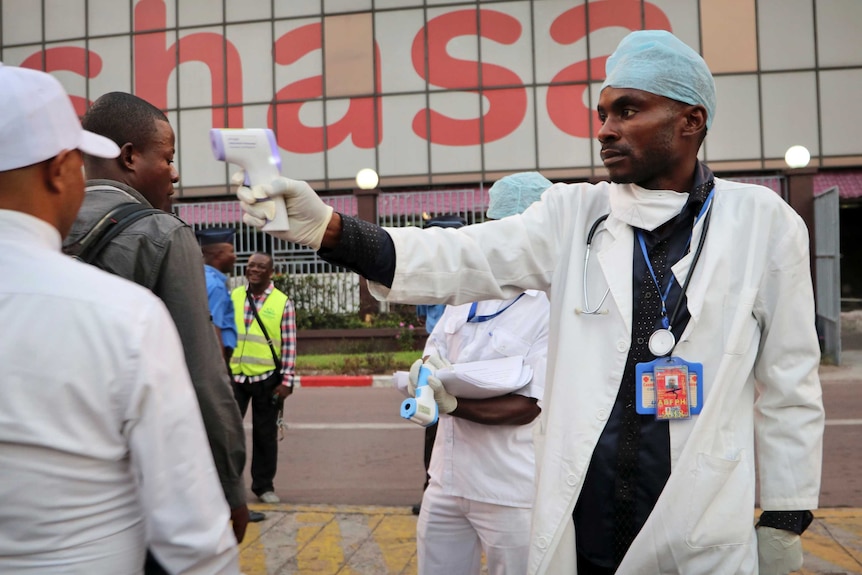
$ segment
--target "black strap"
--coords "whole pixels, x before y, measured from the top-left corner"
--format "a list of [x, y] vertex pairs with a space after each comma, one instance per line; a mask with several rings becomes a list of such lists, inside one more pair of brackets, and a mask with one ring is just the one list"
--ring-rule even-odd
[[268, 344], [276, 367], [276, 371], [280, 372], [282, 365], [280, 358], [276, 353], [271, 339], [259, 315], [254, 301], [249, 290], [246, 288], [246, 296], [252, 311], [255, 319], [259, 325]]
[[92, 263], [103, 249], [120, 233], [136, 221], [148, 215], [163, 212], [158, 209], [149, 207], [137, 202], [119, 204], [107, 213], [77, 242], [63, 248], [64, 253], [86, 263]]

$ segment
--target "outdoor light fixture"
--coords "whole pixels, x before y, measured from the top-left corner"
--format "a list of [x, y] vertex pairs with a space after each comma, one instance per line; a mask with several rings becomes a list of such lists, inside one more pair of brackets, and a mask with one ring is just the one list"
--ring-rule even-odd
[[784, 157], [786, 164], [793, 169], [806, 167], [810, 160], [810, 152], [806, 147], [799, 145], [794, 145], [787, 150]]
[[363, 168], [357, 173], [355, 180], [358, 187], [364, 190], [370, 190], [375, 188], [379, 181], [378, 175], [374, 169], [368, 168]]

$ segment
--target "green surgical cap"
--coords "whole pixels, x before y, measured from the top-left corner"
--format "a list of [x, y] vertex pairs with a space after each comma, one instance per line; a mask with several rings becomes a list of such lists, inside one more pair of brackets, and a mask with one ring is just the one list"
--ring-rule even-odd
[[490, 200], [486, 216], [491, 219], [501, 219], [505, 217], [521, 213], [531, 204], [539, 199], [544, 191], [553, 184], [538, 172], [523, 172], [506, 176], [493, 184], [489, 191]]
[[703, 105], [707, 111], [707, 128], [711, 127], [714, 118], [716, 101], [714, 80], [708, 66], [700, 55], [669, 32], [660, 30], [646, 30], [629, 33], [606, 61], [606, 78], [601, 89], [608, 87], [638, 89], [691, 105]]

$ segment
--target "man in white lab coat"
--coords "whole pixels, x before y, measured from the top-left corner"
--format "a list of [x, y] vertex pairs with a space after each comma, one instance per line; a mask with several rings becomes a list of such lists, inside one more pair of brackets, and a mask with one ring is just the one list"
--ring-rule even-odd
[[[318, 248], [323, 256], [367, 276], [375, 296], [393, 301], [461, 303], [479, 299], [509, 298], [527, 289], [545, 290], [552, 298], [547, 382], [537, 446], [538, 473], [528, 573], [584, 573], [786, 574], [802, 566], [801, 535], [818, 503], [824, 418], [818, 373], [819, 347], [815, 329], [807, 231], [800, 217], [770, 189], [718, 179], [696, 156], [715, 114], [714, 81], [703, 59], [669, 32], [641, 31], [628, 34], [610, 57], [597, 108], [602, 125], [597, 135], [611, 183], [555, 185], [521, 215], [444, 234], [434, 230], [384, 229], [332, 212], [305, 183], [281, 178], [257, 191], [286, 198], [292, 229], [278, 236]], [[255, 204], [251, 189], [239, 189], [249, 223], [261, 226], [273, 202]], [[759, 475], [761, 516], [756, 527], [751, 517], [755, 501], [755, 458]]]
[[[425, 366], [441, 366], [520, 356], [533, 374], [524, 386], [510, 393], [489, 379], [479, 380], [480, 393], [450, 391], [433, 375], [428, 378], [440, 398], [439, 423], [429, 469], [429, 484], [425, 490], [417, 527], [417, 566], [419, 575], [479, 575], [483, 551], [490, 575], [523, 575], [527, 569], [531, 512], [534, 496], [535, 458], [532, 438], [544, 389], [549, 329], [549, 301], [542, 291], [528, 290], [511, 298], [480, 301], [458, 306], [447, 306], [427, 341], [424, 352]], [[508, 175], [495, 183], [489, 191], [488, 219], [499, 219], [523, 212], [552, 183], [535, 171]], [[409, 375], [414, 390], [423, 360], [416, 360]]]

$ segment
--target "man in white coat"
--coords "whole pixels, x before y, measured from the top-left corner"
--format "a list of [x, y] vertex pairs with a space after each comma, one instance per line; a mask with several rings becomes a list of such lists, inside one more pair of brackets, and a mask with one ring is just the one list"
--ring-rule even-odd
[[[477, 384], [483, 393], [450, 393], [435, 375], [429, 376], [429, 383], [439, 397], [439, 423], [429, 468], [430, 481], [425, 491], [417, 525], [417, 565], [419, 575], [479, 575], [483, 551], [490, 575], [523, 575], [527, 569], [532, 504], [534, 497], [535, 458], [532, 437], [544, 389], [549, 329], [549, 302], [544, 292], [528, 290], [512, 298], [480, 301], [458, 306], [447, 306], [429, 337], [424, 350], [425, 366], [441, 366], [520, 356], [533, 374], [524, 386], [510, 393], [486, 379]], [[534, 171], [505, 176], [490, 187], [487, 217], [498, 220], [518, 213], [537, 200], [552, 183]], [[414, 391], [422, 359], [412, 366], [409, 380]]]
[[47, 73], [0, 64], [0, 271], [0, 318], [4, 327], [0, 340], [0, 506], [0, 573], [51, 575], [142, 574], [147, 547], [171, 574], [237, 575], [239, 571], [236, 542], [175, 325], [162, 302], [146, 289], [63, 255], [60, 244], [71, 228], [85, 195], [82, 152], [109, 159], [121, 151], [111, 140], [83, 130], [68, 96], [58, 81]]
[[[585, 573], [786, 574], [802, 566], [800, 538], [818, 504], [824, 419], [818, 369], [820, 353], [815, 327], [807, 232], [801, 218], [770, 189], [718, 179], [696, 156], [715, 114], [714, 81], [702, 57], [668, 32], [639, 30], [626, 36], [609, 59], [597, 109], [602, 126], [597, 135], [611, 183], [555, 185], [521, 215], [445, 233], [441, 230], [385, 229], [331, 211], [306, 183], [282, 178], [258, 190], [239, 189], [247, 223], [261, 225], [272, 209], [272, 201], [255, 204], [254, 192], [285, 198], [292, 229], [277, 236], [319, 249], [321, 255], [368, 277], [374, 295], [392, 301], [458, 304], [474, 300], [511, 297], [530, 288], [550, 293], [551, 317], [547, 381], [537, 445], [538, 474], [528, 573]], [[754, 526], [755, 460], [764, 512]]]

